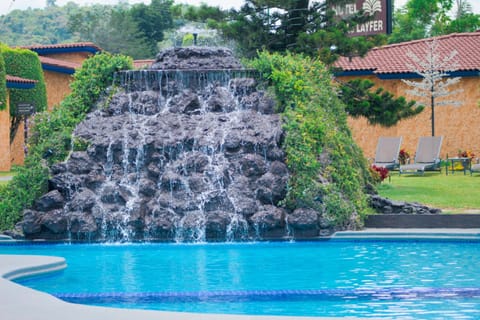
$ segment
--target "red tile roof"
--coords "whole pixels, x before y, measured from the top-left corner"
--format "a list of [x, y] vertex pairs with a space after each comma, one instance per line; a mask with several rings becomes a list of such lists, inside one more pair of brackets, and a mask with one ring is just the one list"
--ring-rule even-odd
[[74, 70], [81, 67], [81, 64], [73, 62], [66, 61], [42, 56], [39, 56], [39, 59], [42, 64], [44, 64], [57, 67], [70, 69]]
[[[354, 57], [350, 59], [347, 57], [342, 57], [336, 61], [335, 66], [340, 68], [344, 71], [372, 71], [376, 74], [395, 73], [408, 73], [413, 72], [405, 65], [414, 63], [407, 56], [407, 52], [410, 51], [421, 58], [425, 56], [426, 43], [433, 38], [430, 38], [389, 45], [374, 48], [364, 57]], [[443, 36], [437, 37], [439, 52], [440, 57], [447, 57], [454, 49], [458, 52], [454, 59], [458, 64], [458, 71], [476, 71], [480, 70], [480, 31], [469, 33], [455, 33]]]
[[32, 51], [43, 49], [52, 49], [73, 48], [81, 48], [88, 47], [96, 49], [98, 51], [102, 51], [102, 49], [91, 42], [80, 42], [76, 43], [57, 44], [45, 45], [38, 45], [40, 44], [27, 46], [22, 46], [22, 48], [27, 49], [34, 50]]
[[7, 75], [6, 76], [6, 81], [9, 82], [16, 83], [33, 84], [37, 83], [39, 81], [23, 78], [15, 76]]

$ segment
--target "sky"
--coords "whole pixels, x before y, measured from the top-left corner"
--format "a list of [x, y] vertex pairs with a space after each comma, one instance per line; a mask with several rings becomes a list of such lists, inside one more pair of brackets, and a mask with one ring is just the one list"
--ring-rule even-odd
[[[18, 9], [37, 8], [41, 8], [45, 6], [47, 0], [0, 0], [0, 15], [4, 15], [13, 10]], [[243, 4], [243, 0], [175, 0], [176, 3], [185, 3], [197, 5], [202, 2], [207, 3], [212, 6], [218, 6], [224, 9], [227, 9], [233, 7], [238, 8]], [[115, 4], [119, 2], [119, 0], [57, 0], [55, 4], [62, 6], [69, 2], [74, 2], [80, 5], [86, 5], [98, 3], [101, 4]], [[469, 0], [473, 7], [473, 11], [476, 13], [480, 13], [480, 0]], [[150, 0], [127, 0], [131, 4], [139, 3], [143, 2], [147, 4], [150, 3]], [[405, 4], [407, 0], [395, 0], [395, 6], [401, 6]]]

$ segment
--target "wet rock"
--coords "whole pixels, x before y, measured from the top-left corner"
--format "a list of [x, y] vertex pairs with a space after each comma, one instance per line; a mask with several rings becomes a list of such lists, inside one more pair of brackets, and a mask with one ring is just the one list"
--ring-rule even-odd
[[314, 230], [319, 228], [318, 216], [318, 212], [312, 209], [306, 208], [300, 208], [295, 210], [290, 214], [287, 217], [288, 222], [289, 226], [293, 228], [293, 229], [304, 230], [310, 229]]
[[257, 228], [263, 231], [276, 229], [280, 228], [284, 228], [285, 224], [285, 217], [286, 213], [283, 209], [273, 206], [266, 205], [259, 211], [252, 216], [248, 219], [254, 224], [255, 224]]
[[51, 232], [55, 234], [62, 234], [66, 232], [67, 232], [67, 228], [68, 224], [66, 217], [63, 214], [62, 210], [53, 210], [43, 215], [42, 216], [40, 220], [40, 224], [44, 227]]
[[38, 211], [45, 212], [56, 209], [62, 209], [65, 204], [63, 195], [57, 190], [53, 190], [46, 194], [41, 197], [37, 200], [35, 202], [34, 208]]

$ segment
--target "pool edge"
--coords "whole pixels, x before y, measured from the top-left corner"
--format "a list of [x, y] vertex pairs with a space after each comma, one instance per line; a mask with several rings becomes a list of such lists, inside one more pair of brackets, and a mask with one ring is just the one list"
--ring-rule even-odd
[[[8, 316], [7, 320], [62, 320], [66, 319], [73, 320], [129, 320], [133, 319], [140, 320], [289, 320], [300, 319], [305, 320], [322, 319], [341, 319], [331, 317], [305, 317], [273, 316], [233, 315], [221, 314], [202, 314], [144, 310], [122, 309], [74, 304], [66, 302], [46, 293], [22, 286], [9, 280], [27, 276], [37, 275], [61, 270], [66, 267], [65, 259], [60, 257], [24, 255], [0, 255], [0, 314]], [[361, 319], [348, 317], [343, 319]]]

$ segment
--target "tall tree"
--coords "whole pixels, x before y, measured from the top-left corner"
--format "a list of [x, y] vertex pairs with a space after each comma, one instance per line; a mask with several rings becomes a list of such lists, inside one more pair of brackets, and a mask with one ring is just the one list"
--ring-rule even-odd
[[426, 43], [426, 49], [423, 57], [417, 55], [411, 51], [407, 51], [407, 57], [412, 61], [406, 65], [412, 71], [418, 74], [423, 79], [420, 81], [412, 81], [403, 79], [402, 81], [412, 88], [406, 92], [412, 95], [418, 97], [426, 103], [426, 105], [430, 105], [431, 111], [431, 130], [432, 136], [435, 136], [435, 108], [438, 106], [450, 105], [457, 106], [461, 105], [460, 100], [446, 99], [448, 97], [459, 93], [464, 90], [458, 89], [450, 91], [449, 87], [456, 84], [460, 81], [461, 77], [449, 77], [450, 73], [458, 69], [458, 64], [454, 59], [457, 54], [456, 50], [451, 51], [448, 55], [441, 57], [438, 42], [434, 39]]
[[393, 32], [388, 39], [389, 43], [395, 43], [412, 40], [447, 34], [455, 32], [472, 32], [480, 28], [480, 15], [473, 13], [470, 3], [466, 0], [409, 0], [404, 7], [396, 10], [394, 16]]
[[[306, 53], [315, 56], [320, 55], [323, 61], [327, 63], [331, 62], [339, 55], [363, 55], [370, 48], [378, 42], [373, 41], [379, 37], [363, 37], [351, 38], [347, 36], [349, 30], [359, 23], [370, 19], [360, 11], [345, 20], [334, 19], [334, 11], [330, 9], [331, 1], [313, 2], [306, 0], [290, 0], [286, 1], [274, 0], [247, 0], [239, 11], [231, 10], [229, 19], [218, 26], [226, 37], [236, 40], [243, 54], [250, 57], [255, 55], [259, 47], [271, 51], [290, 51]], [[347, 0], [337, 0], [335, 4], [350, 2]], [[336, 51], [332, 55], [331, 48], [336, 47]]]
[[168, 29], [173, 27], [173, 20], [171, 10], [173, 4], [173, 0], [152, 0], [150, 5], [140, 4], [135, 5], [130, 9], [129, 13], [133, 20], [137, 25], [139, 30], [143, 35], [143, 37], [148, 44], [150, 55], [157, 53], [157, 43], [164, 39], [164, 32]]
[[353, 117], [365, 117], [369, 124], [387, 127], [393, 126], [402, 119], [413, 117], [423, 111], [424, 107], [420, 105], [417, 105], [415, 101], [408, 101], [403, 97], [395, 98], [390, 92], [386, 91], [382, 88], [373, 89], [374, 83], [369, 80], [355, 79], [341, 84], [339, 98], [344, 102], [347, 113]]
[[94, 6], [84, 7], [84, 10], [80, 11], [75, 14], [70, 16], [69, 24], [70, 30], [76, 34], [79, 40], [86, 41], [91, 41], [95, 43], [105, 50], [114, 53], [120, 53], [131, 56], [136, 59], [153, 57], [155, 53], [151, 45], [146, 39], [144, 33], [140, 31], [138, 26], [125, 5], [110, 6], [100, 5], [92, 5]]

